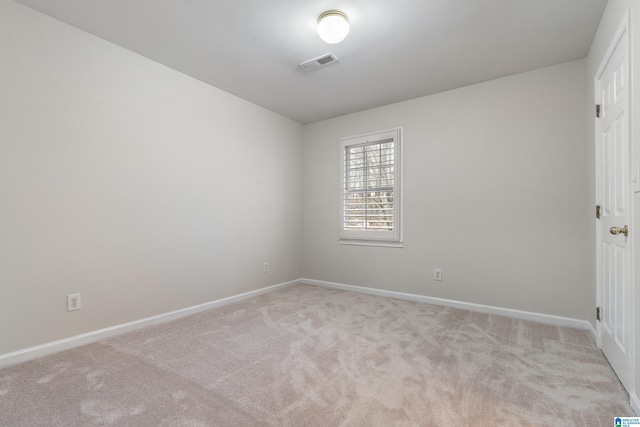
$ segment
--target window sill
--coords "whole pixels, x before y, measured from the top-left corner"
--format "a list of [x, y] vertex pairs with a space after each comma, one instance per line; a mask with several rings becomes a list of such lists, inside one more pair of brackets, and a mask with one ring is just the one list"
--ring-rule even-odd
[[339, 239], [339, 244], [342, 245], [370, 246], [384, 247], [401, 248], [404, 246], [403, 242], [391, 241], [369, 240], [345, 239]]

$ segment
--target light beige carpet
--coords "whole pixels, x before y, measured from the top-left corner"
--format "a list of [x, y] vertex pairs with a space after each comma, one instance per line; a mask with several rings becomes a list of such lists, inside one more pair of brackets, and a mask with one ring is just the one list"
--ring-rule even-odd
[[587, 331], [558, 327], [461, 310], [311, 286], [299, 285], [87, 346], [0, 370], [0, 426], [469, 426], [612, 426], [614, 416], [632, 416], [628, 396]]

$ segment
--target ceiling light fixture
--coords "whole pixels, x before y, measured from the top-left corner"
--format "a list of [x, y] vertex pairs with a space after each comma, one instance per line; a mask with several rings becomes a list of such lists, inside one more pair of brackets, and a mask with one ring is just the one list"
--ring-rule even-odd
[[343, 41], [349, 32], [350, 29], [348, 21], [347, 15], [342, 12], [335, 10], [331, 10], [323, 13], [319, 16], [317, 30], [321, 39], [327, 43], [331, 44], [335, 44]]

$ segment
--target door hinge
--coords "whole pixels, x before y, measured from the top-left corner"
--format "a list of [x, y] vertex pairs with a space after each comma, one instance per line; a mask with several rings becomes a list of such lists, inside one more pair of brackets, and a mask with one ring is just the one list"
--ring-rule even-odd
[[596, 219], [600, 219], [601, 217], [601, 207], [600, 205], [596, 205]]
[[601, 110], [601, 106], [600, 104], [596, 104], [596, 117], [600, 117]]
[[596, 319], [597, 321], [601, 321], [601, 309], [600, 307], [596, 307]]

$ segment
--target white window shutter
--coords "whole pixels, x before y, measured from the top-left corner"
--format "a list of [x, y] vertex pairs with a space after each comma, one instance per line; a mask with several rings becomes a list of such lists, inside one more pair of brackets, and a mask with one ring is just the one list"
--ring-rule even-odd
[[368, 244], [402, 242], [401, 227], [401, 128], [395, 129], [341, 139], [342, 170], [340, 239], [340, 243]]

